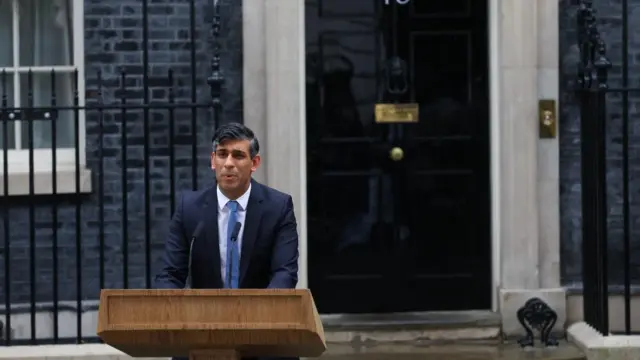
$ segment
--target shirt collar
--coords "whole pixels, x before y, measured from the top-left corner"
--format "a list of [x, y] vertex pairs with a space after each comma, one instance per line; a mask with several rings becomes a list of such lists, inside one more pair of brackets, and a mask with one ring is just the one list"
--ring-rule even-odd
[[[238, 210], [242, 210], [242, 211], [246, 210], [252, 186], [250, 182], [249, 187], [244, 194], [239, 197], [236, 201], [238, 202], [239, 208]], [[226, 204], [231, 200], [223, 194], [217, 185], [217, 195], [218, 205], [220, 210], [225, 209]]]

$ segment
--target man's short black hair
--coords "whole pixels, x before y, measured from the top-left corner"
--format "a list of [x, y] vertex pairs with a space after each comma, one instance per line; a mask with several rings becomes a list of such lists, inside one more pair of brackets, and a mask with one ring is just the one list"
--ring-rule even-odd
[[233, 122], [220, 126], [215, 132], [212, 139], [212, 151], [215, 152], [218, 145], [227, 140], [249, 140], [250, 144], [250, 157], [253, 158], [259, 153], [259, 142], [253, 131], [244, 125], [239, 123]]

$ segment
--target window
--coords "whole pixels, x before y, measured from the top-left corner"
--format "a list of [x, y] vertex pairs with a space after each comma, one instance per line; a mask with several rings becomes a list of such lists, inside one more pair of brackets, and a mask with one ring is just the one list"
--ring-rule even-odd
[[[47, 107], [59, 106], [64, 107], [73, 106], [76, 87], [75, 70], [79, 73], [77, 87], [80, 106], [84, 105], [84, 61], [83, 0], [0, 0], [0, 180], [3, 174], [4, 149], [8, 148], [9, 186], [9, 195], [22, 195], [28, 193], [29, 159], [29, 139], [33, 140], [36, 193], [50, 193], [53, 158], [53, 144], [52, 121], [56, 123], [56, 171], [58, 175], [58, 192], [75, 192], [75, 114], [73, 110], [49, 111]], [[79, 112], [80, 156], [81, 165], [85, 164], [84, 137], [84, 112]], [[3, 119], [7, 119], [7, 133], [8, 143], [4, 144]], [[6, 193], [0, 181], [0, 196]], [[82, 165], [82, 177], [89, 175]], [[31, 121], [33, 136], [28, 135]], [[4, 102], [9, 109], [3, 109]]]

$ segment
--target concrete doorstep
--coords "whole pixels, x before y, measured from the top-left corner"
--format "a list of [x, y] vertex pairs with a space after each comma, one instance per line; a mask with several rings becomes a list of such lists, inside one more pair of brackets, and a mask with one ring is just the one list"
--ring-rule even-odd
[[571, 325], [567, 330], [567, 335], [568, 339], [581, 349], [583, 353], [587, 356], [587, 360], [623, 360], [640, 359], [640, 336], [614, 335], [605, 336], [593, 328], [585, 322], [579, 322]]

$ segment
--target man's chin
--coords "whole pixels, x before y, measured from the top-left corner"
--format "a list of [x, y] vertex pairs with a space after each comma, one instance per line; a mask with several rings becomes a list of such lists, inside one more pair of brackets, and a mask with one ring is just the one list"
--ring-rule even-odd
[[221, 189], [222, 190], [226, 192], [235, 192], [238, 188], [239, 187], [237, 181], [234, 179], [231, 181], [223, 179], [222, 180], [218, 182], [218, 184]]

